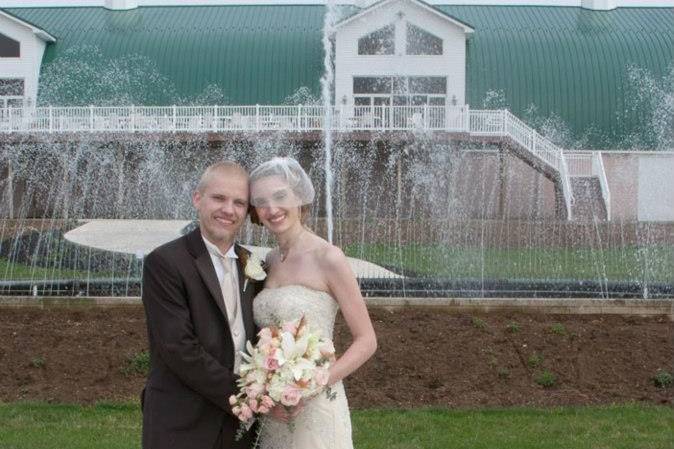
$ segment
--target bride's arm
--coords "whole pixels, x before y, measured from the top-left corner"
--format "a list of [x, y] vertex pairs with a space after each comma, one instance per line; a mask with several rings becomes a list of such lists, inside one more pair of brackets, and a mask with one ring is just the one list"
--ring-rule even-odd
[[328, 385], [332, 385], [346, 377], [357, 369], [371, 357], [376, 350], [377, 346], [376, 336], [363, 298], [355, 276], [348, 263], [346, 256], [338, 247], [330, 246], [322, 258], [322, 268], [329, 290], [338, 302], [342, 314], [350, 330], [353, 340], [348, 348], [330, 369], [330, 374]]

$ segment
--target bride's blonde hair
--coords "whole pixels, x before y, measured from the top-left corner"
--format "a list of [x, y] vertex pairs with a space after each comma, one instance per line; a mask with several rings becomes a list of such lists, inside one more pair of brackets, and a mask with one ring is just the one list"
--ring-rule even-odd
[[[290, 157], [275, 157], [270, 160], [261, 164], [252, 171], [249, 178], [249, 185], [252, 186], [256, 180], [273, 176], [278, 177], [286, 182], [299, 202], [300, 214], [300, 221], [304, 225], [311, 212], [311, 208], [315, 195], [315, 190], [311, 181], [307, 173], [295, 159]], [[252, 223], [261, 225], [259, 218], [252, 200], [249, 209], [249, 213]]]

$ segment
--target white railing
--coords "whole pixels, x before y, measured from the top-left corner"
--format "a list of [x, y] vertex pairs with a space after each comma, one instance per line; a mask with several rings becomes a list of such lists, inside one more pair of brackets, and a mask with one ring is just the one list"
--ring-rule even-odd
[[[573, 220], [572, 207], [574, 201], [572, 189], [570, 179], [568, 167], [562, 153], [560, 159], [559, 172], [565, 204], [567, 215], [567, 220]], [[560, 152], [561, 155], [561, 149]]]
[[569, 175], [572, 177], [589, 177], [594, 175], [593, 164], [593, 152], [575, 152], [573, 153], [565, 153], [565, 157], [569, 168]]
[[[318, 131], [323, 129], [324, 108], [320, 106], [282, 106], [257, 105], [253, 106], [170, 106], [72, 107], [12, 108], [0, 109], [0, 133], [64, 132], [200, 132], [285, 131], [291, 132]], [[371, 131], [430, 130], [440, 130], [452, 132], [469, 132], [469, 107], [417, 106], [334, 106], [332, 127], [334, 131], [365, 130]]]
[[603, 158], [600, 151], [593, 152], [592, 167], [593, 174], [599, 178], [600, 187], [601, 187], [602, 196], [606, 210], [607, 220], [611, 221], [611, 201], [609, 188], [605, 170], [603, 162]]
[[583, 152], [565, 153], [565, 159], [569, 167], [569, 173], [570, 177], [594, 177], [598, 178], [601, 190], [602, 198], [606, 209], [607, 217], [609, 221], [611, 216], [610, 193], [608, 183], [603, 163], [603, 159], [600, 152], [595, 151], [593, 152]]
[[[175, 106], [113, 106], [14, 108], [0, 109], [0, 133], [25, 133], [46, 132], [50, 133], [81, 132], [185, 132], [191, 133], [212, 132], [257, 132], [272, 131], [299, 132], [324, 130], [324, 106], [280, 106], [272, 105], [236, 106]], [[567, 165], [561, 149], [535, 131], [507, 110], [470, 110], [468, 106], [341, 106], [333, 107], [332, 131], [439, 131], [465, 133], [477, 136], [509, 137], [559, 174], [569, 220], [571, 216], [572, 196]]]

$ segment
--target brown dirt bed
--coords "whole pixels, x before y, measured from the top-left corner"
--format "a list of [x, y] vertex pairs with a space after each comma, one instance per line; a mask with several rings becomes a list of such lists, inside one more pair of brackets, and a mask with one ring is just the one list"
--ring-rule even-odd
[[[639, 401], [657, 404], [673, 404], [674, 388], [657, 388], [651, 380], [659, 369], [674, 372], [674, 324], [666, 316], [642, 317], [611, 315], [552, 315], [503, 312], [472, 314], [425, 308], [406, 307], [392, 310], [371, 307], [370, 312], [378, 335], [379, 349], [375, 356], [346, 381], [350, 404], [353, 408], [439, 406], [443, 407], [532, 406], [603, 404]], [[127, 372], [128, 358], [147, 348], [144, 312], [140, 305], [109, 306], [0, 307], [0, 401], [32, 400], [83, 403], [136, 400], [145, 380], [143, 375]], [[350, 339], [346, 326], [340, 321], [337, 326], [335, 338], [338, 349], [343, 349]], [[545, 388], [536, 383], [535, 378], [546, 369], [556, 376], [555, 385]]]

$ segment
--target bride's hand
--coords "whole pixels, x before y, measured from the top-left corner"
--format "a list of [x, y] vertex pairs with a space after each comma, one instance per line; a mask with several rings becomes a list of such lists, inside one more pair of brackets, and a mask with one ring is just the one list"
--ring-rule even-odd
[[281, 422], [288, 423], [291, 418], [289, 413], [286, 407], [282, 405], [277, 405], [270, 409], [269, 415], [274, 419]]
[[270, 416], [275, 419], [282, 422], [287, 423], [291, 422], [295, 417], [301, 413], [304, 408], [304, 402], [300, 401], [296, 406], [292, 407], [286, 407], [282, 405], [278, 405], [272, 408], [269, 413]]
[[304, 408], [305, 404], [303, 400], [300, 400], [300, 402], [289, 410], [289, 415], [291, 420], [301, 413]]

